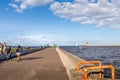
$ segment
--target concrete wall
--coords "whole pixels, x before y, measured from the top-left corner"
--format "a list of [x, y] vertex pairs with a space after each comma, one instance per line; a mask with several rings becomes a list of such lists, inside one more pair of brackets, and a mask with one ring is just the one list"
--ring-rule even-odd
[[70, 53], [64, 50], [57, 47], [56, 50], [59, 54], [60, 57], [62, 61], [64, 66], [65, 66], [67, 73], [69, 77], [69, 80], [74, 80], [76, 79], [72, 76], [73, 74], [71, 72], [71, 70], [75, 69], [76, 67], [77, 62], [80, 61], [85, 61], [85, 60], [74, 55], [73, 55]]

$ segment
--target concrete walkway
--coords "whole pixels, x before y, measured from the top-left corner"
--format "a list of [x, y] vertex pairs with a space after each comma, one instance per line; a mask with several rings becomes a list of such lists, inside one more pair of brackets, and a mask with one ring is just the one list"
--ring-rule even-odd
[[11, 61], [5, 62], [7, 61], [0, 62], [0, 80], [69, 80], [67, 74], [66, 75], [66, 70], [61, 61], [58, 54], [55, 49], [56, 48], [50, 48], [43, 50], [30, 54], [22, 56], [22, 60], [21, 62], [17, 62], [17, 58], [15, 58]]

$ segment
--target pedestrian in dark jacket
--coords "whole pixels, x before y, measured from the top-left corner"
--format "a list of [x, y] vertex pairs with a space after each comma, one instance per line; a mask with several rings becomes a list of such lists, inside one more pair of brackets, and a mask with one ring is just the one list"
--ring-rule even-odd
[[12, 51], [11, 46], [8, 46], [7, 51], [8, 58], [12, 60], [11, 55], [12, 54], [11, 49]]

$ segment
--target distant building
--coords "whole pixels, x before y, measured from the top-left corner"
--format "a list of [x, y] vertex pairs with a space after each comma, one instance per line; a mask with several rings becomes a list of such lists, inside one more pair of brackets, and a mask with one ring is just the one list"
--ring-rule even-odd
[[90, 46], [90, 43], [88, 42], [86, 42], [86, 46]]

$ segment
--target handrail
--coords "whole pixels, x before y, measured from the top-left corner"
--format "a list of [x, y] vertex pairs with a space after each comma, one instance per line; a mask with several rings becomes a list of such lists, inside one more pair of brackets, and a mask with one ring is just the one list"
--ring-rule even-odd
[[[98, 64], [98, 66], [102, 66], [102, 65], [101, 61], [81, 61], [77, 63], [77, 69], [76, 67], [77, 71], [82, 71], [80, 67], [81, 64]], [[99, 72], [99, 77], [102, 78], [102, 72], [101, 74], [102, 70], [102, 68], [100, 74]]]
[[111, 70], [111, 72], [112, 80], [116, 79], [115, 78], [115, 70], [113, 66], [112, 65], [109, 65], [105, 66], [100, 66], [92, 67], [88, 67], [84, 69], [84, 79], [87, 80], [88, 80], [88, 72], [89, 70], [102, 69], [110, 68]]
[[81, 61], [77, 63], [77, 71], [80, 71], [81, 70], [80, 65], [83, 64], [98, 64], [99, 66], [103, 66], [102, 65], [101, 61]]

